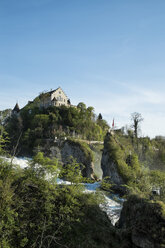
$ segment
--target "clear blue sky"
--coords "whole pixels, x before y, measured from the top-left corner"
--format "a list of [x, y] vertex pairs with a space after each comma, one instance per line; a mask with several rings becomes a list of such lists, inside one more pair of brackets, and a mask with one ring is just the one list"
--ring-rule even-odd
[[101, 112], [106, 120], [111, 124], [113, 117], [119, 127], [126, 124], [130, 124], [130, 114], [135, 111], [143, 114], [142, 134], [152, 136], [160, 134], [165, 135], [165, 11], [165, 0], [144, 0], [0, 0], [0, 109], [13, 108], [17, 100], [22, 108], [28, 101], [33, 99], [40, 92], [61, 86], [70, 98], [73, 104], [83, 101], [88, 105], [94, 106], [97, 113]]

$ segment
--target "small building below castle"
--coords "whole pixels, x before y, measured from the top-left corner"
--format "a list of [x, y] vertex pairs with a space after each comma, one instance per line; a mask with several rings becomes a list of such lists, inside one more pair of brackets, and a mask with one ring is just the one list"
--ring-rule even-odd
[[69, 99], [65, 93], [62, 89], [61, 87], [60, 87], [55, 90], [49, 92], [43, 93], [41, 93], [39, 97], [40, 101], [40, 107], [49, 108], [47, 107], [53, 106], [57, 106], [57, 107], [61, 106], [65, 106], [69, 107], [71, 104]]

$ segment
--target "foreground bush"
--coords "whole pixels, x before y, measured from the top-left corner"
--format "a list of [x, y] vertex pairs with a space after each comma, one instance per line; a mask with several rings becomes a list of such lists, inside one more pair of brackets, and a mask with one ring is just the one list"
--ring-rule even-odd
[[[47, 168], [50, 174], [49, 164], [54, 162], [54, 167], [53, 174], [55, 171], [55, 161], [53, 162], [43, 157], [42, 154], [37, 155], [29, 168], [23, 170], [18, 168], [13, 168], [13, 166], [1, 160], [0, 163], [0, 248], [17, 248], [21, 247], [32, 248], [39, 248], [68, 247], [72, 248], [85, 247], [93, 248], [102, 247], [118, 247], [119, 242], [114, 229], [111, 224], [105, 213], [100, 210], [98, 206], [100, 198], [92, 194], [84, 194], [81, 187], [77, 183], [66, 186], [61, 186], [51, 182], [45, 179]], [[39, 160], [42, 164], [40, 167], [38, 163]]]

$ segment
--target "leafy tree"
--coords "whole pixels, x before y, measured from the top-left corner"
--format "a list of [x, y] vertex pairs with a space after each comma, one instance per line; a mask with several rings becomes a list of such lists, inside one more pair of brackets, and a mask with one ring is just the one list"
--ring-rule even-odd
[[87, 117], [87, 119], [95, 121], [93, 120], [95, 119], [94, 108], [93, 107], [88, 107], [86, 111]]
[[86, 107], [85, 103], [81, 102], [77, 105], [77, 108], [81, 110], [83, 113], [86, 109]]
[[44, 154], [42, 152], [38, 152], [34, 157], [32, 161], [31, 163], [30, 161], [30, 167], [35, 174], [40, 178], [46, 178], [50, 176], [49, 180], [50, 179], [56, 179], [58, 172], [59, 168], [58, 170], [59, 165], [57, 160], [56, 158], [52, 159], [48, 158], [49, 157], [44, 157]]
[[39, 98], [42, 103], [43, 107], [45, 103], [45, 102], [47, 99], [49, 95], [49, 93], [47, 92], [42, 92], [41, 94], [40, 92]]
[[81, 171], [82, 171], [83, 167], [83, 166], [78, 163], [77, 163], [76, 159], [75, 159], [71, 156], [68, 160], [68, 161], [62, 168], [60, 172], [60, 177], [61, 177], [70, 182], [72, 183], [70, 184], [77, 184], [81, 182], [82, 182], [83, 179]]

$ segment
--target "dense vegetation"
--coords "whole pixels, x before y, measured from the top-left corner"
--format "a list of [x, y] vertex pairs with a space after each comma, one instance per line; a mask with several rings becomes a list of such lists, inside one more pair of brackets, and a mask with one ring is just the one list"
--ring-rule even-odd
[[165, 141], [164, 137], [157, 137], [153, 139], [152, 139], [148, 137], [142, 137], [136, 138], [134, 135], [133, 130], [129, 129], [125, 132], [123, 132], [120, 130], [115, 132], [116, 138], [127, 152], [136, 153], [142, 165], [146, 166], [144, 167], [149, 167], [150, 169], [165, 170]]
[[10, 116], [12, 110], [10, 109], [6, 109], [2, 111], [0, 111], [0, 121], [2, 121], [9, 116]]
[[[151, 199], [160, 200], [165, 202], [165, 172], [160, 170], [159, 170], [159, 164], [157, 163], [161, 161], [163, 169], [165, 169], [165, 164], [164, 164], [161, 156], [159, 157], [160, 152], [158, 148], [163, 147], [165, 145], [163, 141], [153, 140], [148, 139], [150, 138], [137, 138], [129, 134], [124, 134], [119, 131], [112, 135], [108, 134], [105, 139], [104, 147], [109, 154], [110, 160], [114, 162], [118, 172], [123, 181], [127, 190], [125, 192], [132, 194], [137, 194], [147, 199]], [[102, 187], [106, 189], [108, 188], [113, 189], [115, 185], [111, 184], [106, 184], [107, 177], [102, 183]], [[159, 194], [154, 196], [151, 191], [157, 190], [158, 188]], [[153, 166], [152, 171], [149, 166], [152, 161]]]
[[29, 103], [20, 111], [19, 115], [12, 115], [8, 120], [6, 127], [6, 129], [9, 134], [11, 142], [10, 150], [15, 147], [18, 140], [22, 150], [32, 152], [33, 148], [44, 145], [46, 140], [53, 141], [57, 138], [68, 137], [75, 137], [80, 139], [95, 140], [103, 140], [106, 133], [109, 127], [106, 121], [102, 119], [101, 113], [98, 117], [95, 115], [93, 107], [88, 107], [83, 103], [79, 103], [76, 108], [72, 106], [68, 108], [69, 107], [64, 106], [58, 107], [40, 108], [38, 103], [39, 99], [37, 97], [33, 102]]
[[7, 163], [1, 159], [0, 162], [0, 248], [37, 247], [47, 248], [62, 247], [75, 248], [79, 247], [83, 248], [87, 247], [92, 248], [111, 247], [117, 248], [120, 242], [118, 235], [105, 214], [100, 209], [98, 205], [101, 200], [96, 194], [84, 194], [82, 186], [78, 184], [81, 180], [79, 165], [74, 162], [61, 170], [67, 179], [74, 183], [68, 186], [60, 186], [56, 184], [56, 178], [59, 169], [57, 160], [51, 160], [48, 158], [44, 158], [42, 153], [38, 153], [30, 163], [28, 168], [24, 169], [19, 168]]

